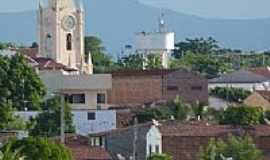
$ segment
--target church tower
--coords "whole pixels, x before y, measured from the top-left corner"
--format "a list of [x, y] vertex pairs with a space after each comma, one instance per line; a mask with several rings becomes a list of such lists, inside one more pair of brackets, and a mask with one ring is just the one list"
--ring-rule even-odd
[[39, 52], [40, 56], [50, 58], [71, 68], [75, 68], [79, 70], [83, 73], [92, 74], [92, 65], [89, 59], [85, 58], [90, 56], [85, 56], [84, 49], [85, 20], [84, 15], [84, 11], [82, 3], [78, 4], [75, 3], [74, 0], [46, 0], [49, 2], [43, 5], [42, 0], [39, 3], [38, 20], [39, 44]]

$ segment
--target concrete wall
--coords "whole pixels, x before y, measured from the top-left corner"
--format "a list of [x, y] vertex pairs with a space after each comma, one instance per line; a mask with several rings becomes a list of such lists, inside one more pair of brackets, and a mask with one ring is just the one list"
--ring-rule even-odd
[[[75, 127], [76, 131], [77, 134], [86, 136], [86, 135], [94, 133], [103, 132], [111, 130], [116, 129], [116, 111], [110, 110], [99, 111], [93, 110], [83, 110], [81, 111], [72, 111], [73, 117], [73, 123]], [[37, 117], [40, 112], [15, 112], [15, 116], [16, 115], [22, 118], [23, 120], [28, 121], [31, 117], [33, 118]], [[93, 113], [93, 111], [96, 115], [96, 119], [94, 120], [88, 120], [88, 112]]]
[[107, 100], [106, 103], [102, 105], [98, 104], [97, 103], [97, 94], [102, 93], [106, 95], [107, 98], [107, 90], [111, 89], [112, 87], [112, 78], [110, 74], [105, 74], [83, 75], [79, 74], [71, 75], [65, 75], [60, 71], [52, 71], [48, 72], [44, 71], [46, 72], [41, 72], [39, 73], [42, 80], [46, 86], [48, 91], [48, 97], [56, 93], [67, 94], [67, 95], [76, 94], [85, 94], [85, 104], [71, 104], [72, 108], [75, 109], [97, 109], [98, 105], [103, 109], [107, 109]]

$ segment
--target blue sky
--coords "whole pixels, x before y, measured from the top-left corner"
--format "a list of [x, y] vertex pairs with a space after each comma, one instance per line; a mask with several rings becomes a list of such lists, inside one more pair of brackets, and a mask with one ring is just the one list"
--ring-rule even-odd
[[[270, 0], [138, 0], [143, 3], [157, 7], [162, 8], [167, 8], [184, 13], [189, 14], [201, 16], [203, 17], [220, 18], [238, 19], [257, 18], [270, 17]], [[38, 0], [2, 0], [0, 7], [0, 12], [20, 11], [25, 10], [31, 10], [36, 8], [37, 4], [36, 4]]]

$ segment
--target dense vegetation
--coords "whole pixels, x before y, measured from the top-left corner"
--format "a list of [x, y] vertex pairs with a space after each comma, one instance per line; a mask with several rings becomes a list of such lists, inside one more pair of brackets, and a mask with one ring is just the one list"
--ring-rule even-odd
[[[36, 138], [30, 137], [25, 139], [19, 140], [13, 140], [6, 144], [2, 149], [5, 152], [8, 148], [9, 152], [11, 150], [15, 153], [17, 152], [20, 156], [24, 157], [24, 160], [72, 160], [71, 152], [62, 145], [50, 140], [42, 138]], [[18, 159], [13, 159], [16, 160], [20, 160]], [[8, 159], [6, 160], [10, 160], [12, 159]]]
[[[43, 112], [36, 117], [36, 118], [31, 121], [34, 122], [34, 127], [30, 132], [32, 136], [52, 137], [61, 135], [60, 134], [60, 128], [61, 116], [60, 116], [62, 104], [61, 103], [60, 97], [56, 97], [49, 99], [45, 102], [42, 104]], [[71, 107], [67, 104], [65, 104], [65, 132], [68, 133], [74, 133], [75, 131], [72, 120]]]
[[0, 104], [3, 106], [7, 105], [11, 105], [15, 110], [24, 111], [26, 107], [30, 110], [37, 110], [41, 109], [40, 105], [46, 93], [46, 89], [41, 80], [32, 67], [29, 66], [25, 58], [21, 55], [17, 55], [10, 58], [0, 56], [0, 89]]
[[223, 99], [230, 102], [241, 102], [247, 98], [251, 93], [250, 91], [242, 89], [242, 88], [225, 87], [217, 87], [215, 88], [210, 90], [210, 95], [213, 96]]
[[228, 107], [223, 113], [221, 117], [220, 122], [221, 124], [225, 124], [242, 125], [255, 125], [259, 124], [264, 123], [263, 118], [263, 111], [262, 109], [257, 107], [241, 106], [234, 106], [236, 107], [231, 106], [233, 107]]
[[204, 149], [203, 147], [198, 155], [198, 156], [197, 160], [223, 160], [227, 159], [238, 160], [262, 160], [263, 158], [263, 152], [257, 148], [253, 141], [251, 137], [248, 136], [240, 137], [229, 136], [226, 141], [219, 139], [220, 140], [212, 139], [211, 139], [208, 145]]
[[166, 154], [156, 154], [152, 155], [152, 156], [147, 159], [149, 160], [172, 160], [172, 157]]

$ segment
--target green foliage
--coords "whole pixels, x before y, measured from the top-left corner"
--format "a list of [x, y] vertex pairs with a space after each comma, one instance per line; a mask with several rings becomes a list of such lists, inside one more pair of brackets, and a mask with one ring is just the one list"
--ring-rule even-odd
[[143, 55], [141, 54], [134, 54], [126, 56], [125, 56], [118, 60], [118, 63], [117, 63], [121, 70], [122, 69], [138, 70], [142, 70], [143, 68], [148, 69], [161, 69], [162, 67], [162, 62], [161, 57], [155, 54], [150, 54], [146, 56], [148, 57], [143, 57]]
[[156, 154], [152, 155], [152, 156], [147, 159], [149, 160], [172, 160], [172, 157], [166, 154]]
[[187, 54], [180, 59], [173, 59], [171, 63], [171, 68], [176, 68], [174, 69], [181, 68], [186, 68], [186, 69], [201, 73], [203, 75], [207, 78], [213, 78], [218, 76], [222, 73], [228, 72], [232, 70], [231, 65], [223, 62], [225, 61], [220, 61], [220, 60], [210, 55], [199, 54], [195, 54], [191, 52], [188, 52]]
[[151, 121], [154, 119], [157, 120], [165, 120], [169, 119], [172, 114], [171, 115], [171, 111], [170, 109], [166, 107], [163, 107], [161, 108], [147, 109], [136, 113], [136, 117], [137, 117], [139, 123], [143, 123]]
[[113, 67], [113, 63], [112, 58], [105, 53], [105, 47], [103, 47], [102, 41], [98, 37], [90, 36], [89, 37], [85, 37], [85, 55], [87, 59], [91, 54], [94, 67], [94, 72], [97, 73], [103, 73], [111, 70], [111, 67]]
[[72, 160], [72, 158], [71, 154], [63, 145], [59, 144], [47, 139], [41, 138], [36, 138], [31, 137], [21, 140], [13, 140], [11, 143], [11, 149], [14, 151], [19, 150], [21, 155], [25, 156], [25, 160]]
[[[34, 136], [51, 137], [60, 135], [61, 106], [61, 102], [60, 97], [55, 97], [53, 98], [48, 100], [44, 103], [42, 107], [44, 111], [42, 112], [44, 113], [39, 114], [34, 121], [35, 123], [34, 128], [32, 129], [30, 134]], [[65, 132], [68, 133], [73, 133], [75, 130], [74, 126], [73, 126], [71, 109], [69, 105], [65, 103]]]
[[195, 54], [211, 54], [216, 52], [219, 48], [219, 47], [216, 40], [215, 40], [211, 37], [207, 38], [209, 39], [200, 38], [190, 39], [186, 39], [186, 41], [177, 43], [176, 45], [176, 49], [177, 48], [173, 54], [174, 57], [178, 59], [182, 57], [183, 57], [184, 54], [188, 52], [191, 52]]
[[178, 95], [174, 101], [172, 101], [174, 102], [169, 104], [169, 105], [172, 110], [173, 115], [176, 120], [185, 120], [187, 119], [189, 114], [190, 114], [191, 110], [190, 106], [184, 103]]
[[184, 103], [179, 96], [177, 96], [174, 101], [170, 102], [163, 106], [156, 106], [156, 108], [149, 109], [145, 109], [141, 111], [136, 113], [137, 119], [138, 117], [138, 122], [141, 123], [148, 122], [154, 119], [157, 120], [170, 120], [173, 116], [175, 120], [181, 121], [188, 120], [192, 118], [198, 120], [199, 116], [201, 121], [202, 120], [219, 120], [221, 112], [213, 109], [209, 108], [203, 104], [199, 103], [191, 105]]
[[262, 156], [262, 151], [256, 148], [256, 147], [251, 137], [247, 136], [243, 137], [235, 137], [230, 135], [227, 140], [227, 141], [211, 139], [208, 145], [204, 149], [203, 147], [198, 155], [198, 156], [197, 160], [224, 160], [224, 158], [231, 158], [234, 160], [262, 160], [263, 154]]
[[211, 95], [216, 97], [221, 98], [230, 102], [241, 102], [247, 98], [251, 93], [250, 91], [245, 90], [241, 88], [225, 87], [217, 87], [213, 89], [211, 89], [210, 94]]
[[0, 86], [1, 90], [0, 91], [1, 99], [5, 99], [4, 101], [8, 100], [11, 104], [14, 109], [22, 111], [27, 107], [30, 110], [40, 110], [40, 105], [46, 93], [46, 89], [41, 80], [34, 70], [34, 69], [29, 66], [23, 56], [18, 54], [18, 55], [14, 56], [10, 59], [5, 57], [0, 56]]
[[24, 156], [23, 158], [20, 153], [21, 149], [18, 149], [14, 151], [11, 148], [11, 143], [7, 143], [5, 147], [2, 150], [1, 148], [0, 155], [0, 160], [24, 160]]
[[242, 106], [238, 106], [236, 107], [228, 107], [224, 112], [221, 117], [220, 122], [222, 124], [228, 124], [239, 125], [243, 125], [247, 126], [256, 125], [262, 123], [263, 114], [263, 110], [261, 108], [255, 107]]
[[122, 57], [122, 58], [118, 60], [118, 65], [123, 69], [138, 70], [139, 70], [143, 69], [143, 65], [145, 62], [145, 61], [142, 55], [138, 54], [133, 54], [131, 55]]

